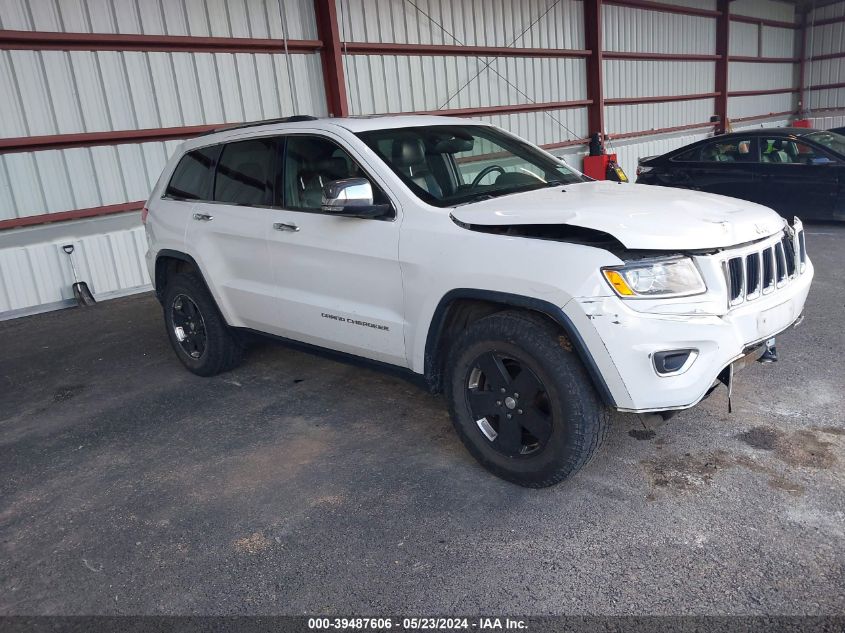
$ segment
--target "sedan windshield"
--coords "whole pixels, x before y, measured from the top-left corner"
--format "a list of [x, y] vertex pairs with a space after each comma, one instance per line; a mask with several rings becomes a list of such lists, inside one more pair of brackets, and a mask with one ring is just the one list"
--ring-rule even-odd
[[533, 146], [493, 127], [439, 125], [369, 131], [357, 134], [409, 187], [416, 195], [429, 204], [445, 207], [546, 187], [582, 182], [586, 179], [560, 161], [550, 157]]
[[840, 155], [845, 156], [845, 136], [840, 135], [829, 131], [818, 131], [806, 135], [804, 138], [811, 140], [827, 148]]

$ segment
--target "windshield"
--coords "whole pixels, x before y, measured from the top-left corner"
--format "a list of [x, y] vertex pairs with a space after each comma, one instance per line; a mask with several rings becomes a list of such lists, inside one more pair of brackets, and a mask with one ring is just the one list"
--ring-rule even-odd
[[840, 135], [829, 131], [820, 131], [808, 134], [804, 137], [817, 143], [831, 150], [840, 155], [845, 156], [845, 136]]
[[369, 131], [357, 134], [423, 201], [436, 206], [447, 207], [539, 188], [582, 182], [586, 179], [559, 161], [550, 157], [531, 145], [499, 130], [488, 126], [461, 126], [439, 125]]

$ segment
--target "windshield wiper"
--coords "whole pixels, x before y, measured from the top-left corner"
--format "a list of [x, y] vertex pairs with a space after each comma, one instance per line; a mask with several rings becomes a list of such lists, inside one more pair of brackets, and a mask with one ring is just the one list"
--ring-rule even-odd
[[492, 199], [497, 196], [485, 192], [466, 196], [455, 202], [455, 206]]

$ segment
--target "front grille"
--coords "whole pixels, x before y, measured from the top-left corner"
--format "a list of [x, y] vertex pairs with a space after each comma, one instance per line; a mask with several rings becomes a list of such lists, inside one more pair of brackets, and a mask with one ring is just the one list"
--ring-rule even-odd
[[806, 265], [806, 248], [804, 232], [802, 228], [797, 231], [785, 231], [781, 240], [758, 251], [735, 257], [731, 257], [724, 262], [724, 268], [728, 291], [729, 306], [733, 307], [771, 293], [784, 286], [804, 272]]

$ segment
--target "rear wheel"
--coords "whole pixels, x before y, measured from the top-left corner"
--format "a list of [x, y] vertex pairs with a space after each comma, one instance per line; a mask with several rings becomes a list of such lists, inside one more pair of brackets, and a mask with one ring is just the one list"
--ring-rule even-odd
[[202, 282], [193, 275], [178, 274], [169, 279], [164, 295], [163, 305], [165, 323], [170, 341], [178, 358], [189, 371], [201, 376], [212, 376], [235, 367], [242, 359], [243, 346], [236, 332], [227, 326], [212, 297]]
[[450, 354], [447, 390], [454, 425], [465, 446], [484, 467], [502, 478], [524, 486], [543, 487], [555, 484], [572, 475], [587, 463], [602, 442], [609, 426], [609, 412], [597, 395], [590, 379], [580, 361], [569, 345], [561, 345], [561, 334], [554, 325], [542, 316], [521, 312], [502, 312], [484, 318], [471, 325], [456, 342]]

